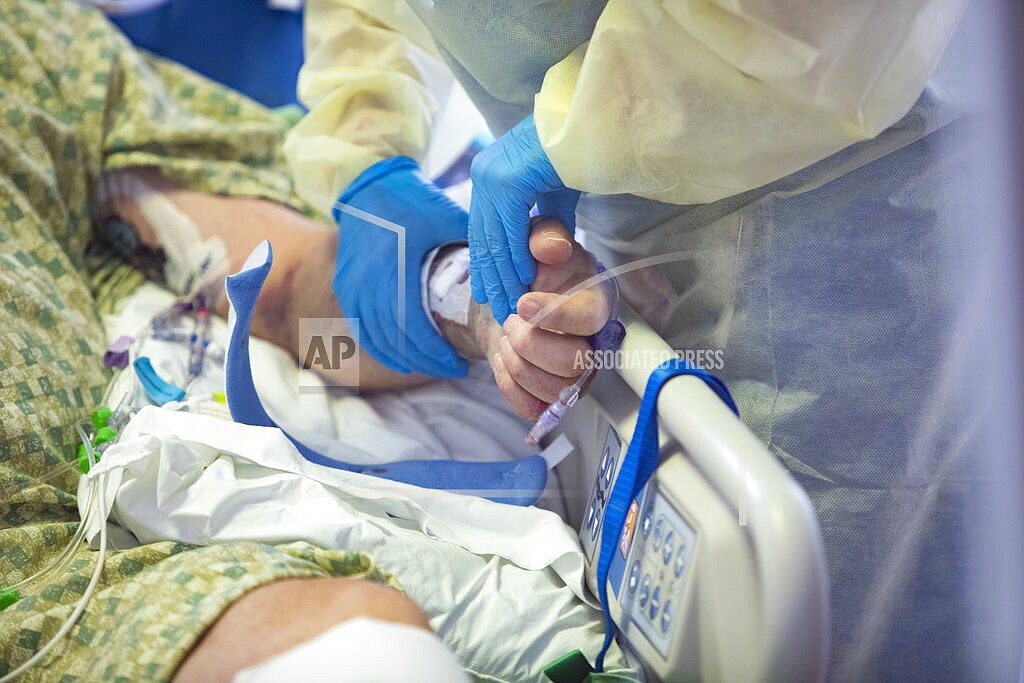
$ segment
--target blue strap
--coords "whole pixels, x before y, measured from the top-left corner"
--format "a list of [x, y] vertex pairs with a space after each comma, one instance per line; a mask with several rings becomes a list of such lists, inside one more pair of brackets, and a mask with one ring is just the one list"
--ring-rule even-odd
[[625, 522], [629, 507], [656, 469], [659, 459], [657, 397], [665, 383], [671, 378], [681, 375], [691, 375], [701, 378], [738, 416], [738, 410], [725, 384], [714, 375], [682, 359], [672, 359], [658, 366], [649, 377], [639, 411], [636, 428], [607, 503], [603, 522], [597, 568], [597, 582], [600, 602], [605, 615], [606, 629], [604, 642], [596, 660], [596, 671], [603, 672], [604, 657], [615, 635], [616, 627], [609, 610], [607, 579], [610, 564]]
[[[352, 464], [326, 457], [295, 438], [285, 430], [281, 430], [307, 460], [321, 465], [433, 489], [446, 490], [480, 496], [493, 501], [516, 505], [532, 505], [546, 488], [547, 462], [538, 454], [512, 461], [482, 462], [443, 460], [414, 460], [368, 465]], [[267, 413], [254, 386], [249, 353], [250, 325], [256, 301], [271, 268], [272, 254], [268, 242], [265, 261], [226, 278], [225, 288], [235, 316], [235, 322], [229, 340], [225, 364], [227, 403], [233, 419], [242, 424], [280, 428]]]

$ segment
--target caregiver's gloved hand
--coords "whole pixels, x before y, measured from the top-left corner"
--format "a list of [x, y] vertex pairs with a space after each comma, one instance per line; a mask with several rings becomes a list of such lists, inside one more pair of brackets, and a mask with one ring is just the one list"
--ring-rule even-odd
[[575, 225], [575, 211], [580, 192], [565, 187], [540, 143], [532, 114], [474, 158], [471, 169], [472, 193], [469, 224], [470, 270], [473, 298], [478, 303], [489, 303], [496, 320], [502, 323], [514, 310], [519, 297], [526, 292], [536, 273], [536, 264], [528, 249], [530, 210], [536, 204], [540, 214], [552, 216], [568, 228], [571, 235]]
[[[342, 194], [332, 212], [339, 229], [339, 235], [333, 289], [344, 316], [360, 319], [360, 343], [380, 364], [400, 373], [414, 372], [445, 378], [463, 376], [467, 370], [467, 364], [436, 331], [424, 311], [421, 293], [421, 269], [424, 256], [433, 248], [444, 243], [466, 239], [467, 214], [421, 174], [417, 162], [408, 157], [398, 156], [378, 162], [358, 176]], [[372, 221], [375, 217], [404, 228], [405, 246], [404, 270], [399, 270], [398, 231]], [[404, 282], [404, 329], [400, 322], [398, 300], [398, 281]], [[357, 211], [346, 210], [338, 204], [344, 204]], [[352, 214], [365, 211], [365, 218]]]

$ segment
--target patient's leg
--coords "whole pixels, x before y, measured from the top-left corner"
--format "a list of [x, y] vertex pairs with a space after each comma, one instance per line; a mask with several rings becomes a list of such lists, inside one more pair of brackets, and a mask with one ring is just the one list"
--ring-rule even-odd
[[230, 680], [237, 672], [290, 649], [317, 636], [338, 624], [359, 616], [403, 624], [430, 630], [426, 615], [408, 598], [392, 588], [366, 580], [345, 578], [305, 578], [278, 581], [254, 589], [230, 605], [204, 635], [179, 667], [173, 679], [177, 683]]

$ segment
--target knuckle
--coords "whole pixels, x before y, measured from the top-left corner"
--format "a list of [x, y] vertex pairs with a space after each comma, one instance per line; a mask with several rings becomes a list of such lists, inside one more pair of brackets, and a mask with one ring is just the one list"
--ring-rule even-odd
[[508, 334], [510, 348], [519, 355], [533, 358], [536, 353], [545, 353], [546, 351], [538, 338], [538, 329], [528, 324], [523, 324], [512, 334]]
[[506, 331], [509, 341], [513, 348], [520, 350], [528, 350], [534, 348], [538, 342], [538, 338], [540, 334], [541, 329], [517, 316], [514, 319], [510, 317], [508, 322], [510, 323]]
[[573, 309], [578, 323], [583, 331], [583, 336], [587, 336], [598, 332], [608, 320], [608, 310], [604, 299], [591, 289], [586, 292], [582, 292], [573, 297], [574, 303]]
[[491, 365], [493, 374], [497, 385], [501, 390], [505, 395], [510, 386], [511, 380], [502, 362], [496, 362], [492, 361]]
[[484, 185], [491, 184], [497, 184], [507, 179], [506, 165], [501, 154], [497, 151], [497, 145], [492, 145], [476, 155], [470, 165], [470, 177], [474, 185], [480, 183]]
[[530, 372], [529, 364], [520, 355], [510, 348], [502, 350], [502, 358], [505, 368], [508, 373], [518, 384], [522, 384], [523, 380], [527, 378]]
[[514, 383], [508, 375], [503, 370], [495, 369], [494, 372], [495, 381], [502, 393], [509, 399], [513, 398], [513, 393]]
[[586, 323], [588, 336], [589, 335], [595, 334], [600, 331], [607, 321], [607, 314], [602, 308], [593, 308], [588, 311]]

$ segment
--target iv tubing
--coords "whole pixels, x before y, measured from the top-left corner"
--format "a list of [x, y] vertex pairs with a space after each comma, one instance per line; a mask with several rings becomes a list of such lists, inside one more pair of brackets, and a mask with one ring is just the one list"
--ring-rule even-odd
[[[90, 517], [95, 506], [100, 514], [100, 533], [99, 556], [91, 579], [75, 609], [61, 628], [40, 650], [19, 666], [0, 679], [0, 683], [12, 681], [44, 658], [67, 634], [77, 622], [91, 598], [103, 569], [105, 560], [107, 540], [106, 529], [106, 514], [102, 497], [106, 480], [106, 474], [94, 479], [89, 509]], [[96, 465], [96, 454], [88, 437], [80, 425], [76, 425], [79, 435], [86, 447], [91, 467]], [[85, 520], [81, 520], [80, 529], [85, 526]]]

